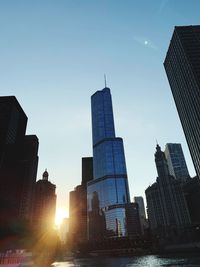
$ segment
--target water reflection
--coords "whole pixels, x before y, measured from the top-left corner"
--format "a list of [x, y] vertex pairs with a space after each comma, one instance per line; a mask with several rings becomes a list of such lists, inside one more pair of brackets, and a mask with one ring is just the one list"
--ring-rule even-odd
[[187, 256], [165, 256], [147, 255], [149, 256], [131, 257], [119, 257], [111, 258], [113, 257], [103, 258], [98, 257], [96, 258], [92, 258], [76, 259], [70, 260], [66, 262], [56, 262], [51, 266], [54, 267], [180, 267], [195, 267], [200, 266], [200, 256], [191, 256], [193, 255]]
[[72, 263], [68, 262], [56, 262], [51, 265], [53, 267], [72, 267], [76, 266]]

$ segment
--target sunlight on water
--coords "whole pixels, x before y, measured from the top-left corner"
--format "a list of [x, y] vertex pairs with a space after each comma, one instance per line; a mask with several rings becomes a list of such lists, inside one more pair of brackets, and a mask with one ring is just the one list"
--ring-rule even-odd
[[198, 256], [186, 255], [177, 256], [175, 255], [168, 256], [146, 255], [148, 256], [132, 257], [95, 257], [78, 259], [74, 258], [75, 259], [65, 262], [55, 262], [55, 263], [50, 266], [52, 267], [199, 267], [200, 265], [200, 258], [198, 254]]
[[51, 265], [53, 267], [72, 267], [76, 266], [72, 263], [66, 262], [56, 262]]

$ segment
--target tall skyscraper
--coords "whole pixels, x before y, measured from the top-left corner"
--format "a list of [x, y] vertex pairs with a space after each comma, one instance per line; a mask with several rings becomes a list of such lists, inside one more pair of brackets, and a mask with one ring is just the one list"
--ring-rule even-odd
[[34, 135], [25, 135], [27, 122], [27, 117], [19, 103], [14, 96], [5, 96], [0, 98], [0, 204], [0, 227], [7, 227], [11, 229], [13, 225], [17, 225], [22, 220], [31, 222], [32, 216], [32, 208], [34, 188], [36, 179], [38, 160], [38, 138]]
[[5, 153], [5, 149], [6, 145], [20, 143], [24, 138], [26, 129], [27, 121], [27, 117], [19, 103], [16, 98], [17, 97], [11, 96], [3, 96], [1, 97], [0, 98], [0, 126], [1, 124], [0, 131], [0, 154], [1, 160]]
[[44, 171], [42, 179], [38, 180], [36, 184], [35, 192], [34, 209], [34, 217], [33, 217], [35, 229], [43, 232], [48, 230], [53, 229], [55, 220], [56, 204], [56, 195], [55, 191], [57, 187], [48, 180], [49, 175], [47, 171], [47, 170]]
[[142, 196], [138, 196], [134, 197], [134, 202], [138, 204], [139, 208], [139, 212], [140, 216], [144, 218], [145, 220], [146, 218], [145, 209], [144, 205], [144, 201]]
[[[200, 186], [199, 179], [197, 176], [193, 178], [189, 178], [185, 184], [183, 185], [185, 196], [187, 203], [193, 228], [198, 230], [200, 225], [200, 208], [199, 210], [200, 204]], [[197, 233], [199, 231], [196, 231], [196, 235]]]
[[37, 175], [38, 159], [38, 151], [39, 143], [38, 139], [36, 135], [27, 135], [24, 137], [24, 141], [20, 147], [20, 153], [21, 155], [19, 163], [21, 166], [21, 172], [20, 170], [21, 179], [23, 179], [22, 191], [22, 195], [20, 207], [20, 217], [24, 218], [27, 220], [33, 221], [32, 220], [33, 207], [35, 188], [35, 184]]
[[87, 186], [87, 182], [88, 182], [93, 179], [93, 157], [83, 157], [82, 160], [82, 179], [81, 186], [82, 184], [85, 188], [85, 190]]
[[139, 217], [140, 221], [142, 234], [144, 234], [145, 228], [147, 228], [147, 222], [145, 210], [143, 197], [141, 196], [138, 196], [134, 197], [134, 202], [138, 204]]
[[105, 87], [104, 89], [93, 94], [91, 98], [92, 118], [93, 155], [93, 169], [94, 177], [92, 181], [88, 182], [87, 191], [88, 213], [88, 236], [89, 240], [99, 240], [109, 238], [123, 237], [128, 236], [128, 232], [126, 212], [126, 205], [130, 202], [128, 182], [123, 144], [122, 138], [115, 136], [114, 122], [111, 96], [109, 88]]
[[183, 26], [179, 27], [175, 27], [174, 32], [169, 47], [164, 63], [164, 65], [175, 102], [177, 109], [192, 158], [198, 177], [200, 178], [200, 108], [199, 110], [200, 102], [200, 60], [199, 62], [200, 54], [200, 26]]
[[176, 179], [180, 179], [184, 181], [189, 178], [189, 174], [186, 163], [184, 155], [182, 149], [181, 144], [172, 143], [168, 143], [167, 145], [166, 143], [165, 151], [164, 151], [166, 159], [167, 159], [168, 166], [170, 175], [174, 176]]
[[76, 243], [76, 244], [87, 241], [87, 182], [88, 182], [93, 179], [93, 158], [91, 157], [85, 157], [83, 158], [82, 159], [82, 180], [81, 185], [76, 186], [74, 190], [70, 192], [70, 202], [69, 200], [70, 206], [69, 213], [70, 217], [69, 224], [69, 237], [72, 245]]
[[191, 224], [189, 213], [182, 187], [182, 183], [169, 174], [167, 162], [164, 152], [162, 152], [160, 146], [157, 144], [155, 156], [155, 160], [158, 176], [158, 177], [155, 183], [146, 189], [145, 194], [146, 194], [148, 214], [150, 225], [151, 230], [153, 235], [157, 236], [161, 239], [176, 238], [184, 233], [185, 229]]

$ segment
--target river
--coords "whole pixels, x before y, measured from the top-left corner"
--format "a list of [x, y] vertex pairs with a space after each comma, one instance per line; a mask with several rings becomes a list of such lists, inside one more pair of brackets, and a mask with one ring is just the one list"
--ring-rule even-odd
[[69, 260], [65, 262], [56, 262], [51, 265], [51, 267], [161, 267], [159, 266], [166, 267], [180, 267], [178, 266], [185, 267], [195, 267], [200, 266], [200, 254], [198, 255], [169, 255], [165, 256], [157, 255], [150, 255], [135, 257], [106, 257], [76, 258]]

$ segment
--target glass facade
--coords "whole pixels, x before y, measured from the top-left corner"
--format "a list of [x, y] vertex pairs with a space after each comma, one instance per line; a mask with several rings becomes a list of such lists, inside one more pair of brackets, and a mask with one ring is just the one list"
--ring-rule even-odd
[[109, 238], [124, 237], [128, 235], [127, 226], [126, 209], [127, 205], [130, 201], [128, 184], [123, 142], [122, 138], [115, 137], [114, 122], [111, 96], [109, 88], [105, 88], [101, 91], [97, 91], [91, 98], [92, 104], [92, 122], [93, 144], [93, 171], [94, 177], [92, 181], [88, 182], [87, 187], [87, 198], [88, 220], [88, 236], [89, 240], [99, 240]]
[[115, 137], [114, 120], [113, 115], [112, 102], [111, 98], [110, 89], [105, 87], [102, 91], [98, 91], [93, 95], [91, 99], [92, 121], [92, 125], [93, 145], [94, 145], [101, 141], [105, 138], [110, 138]]
[[195, 169], [198, 176], [200, 179], [200, 111], [199, 107], [200, 103], [200, 32], [200, 25], [196, 26], [183, 26], [175, 27], [174, 32], [169, 47], [164, 63], [164, 65], [168, 79], [177, 109], [192, 158]]
[[182, 149], [181, 144], [171, 143], [167, 143], [165, 149], [165, 154], [167, 161], [169, 169], [169, 173], [177, 179], [179, 179], [186, 180], [189, 176], [189, 174]]
[[126, 175], [126, 168], [124, 152], [123, 145], [123, 140], [120, 138], [114, 138], [110, 139], [105, 139], [101, 142], [96, 145], [93, 149], [94, 165], [94, 179], [97, 179], [103, 177], [107, 175]]

